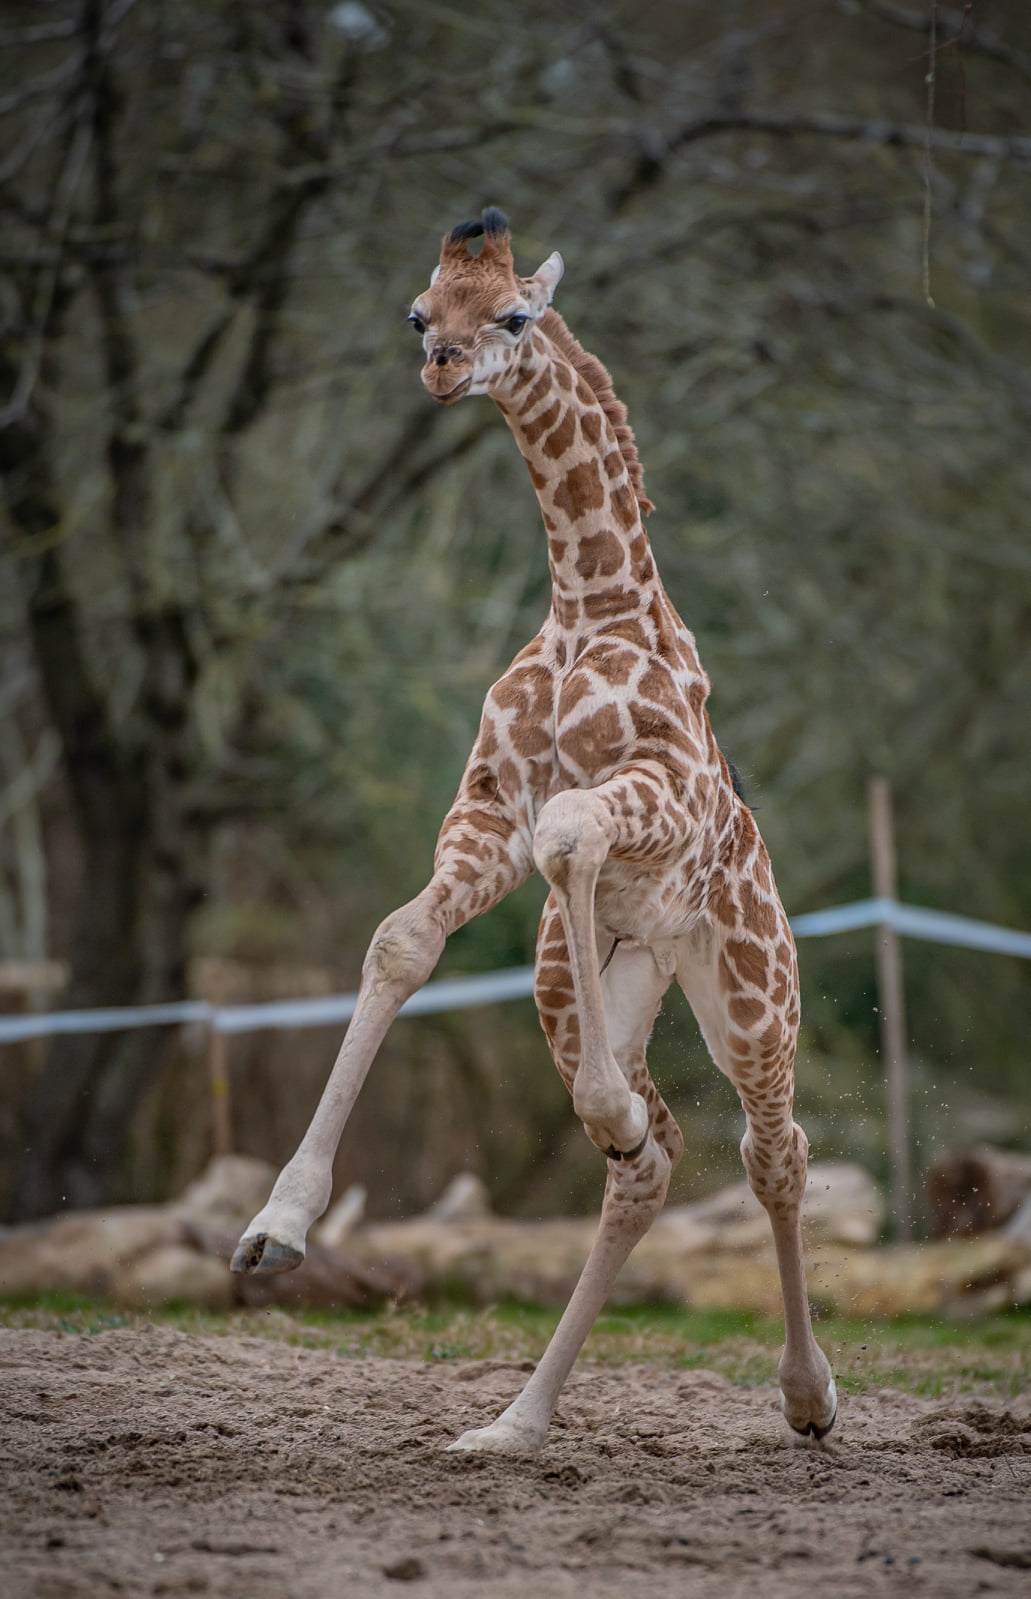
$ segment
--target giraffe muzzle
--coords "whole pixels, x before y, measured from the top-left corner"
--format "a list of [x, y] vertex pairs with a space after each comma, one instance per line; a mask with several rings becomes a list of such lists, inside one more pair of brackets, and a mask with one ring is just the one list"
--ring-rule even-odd
[[472, 381], [472, 373], [445, 389], [441, 386], [454, 376], [447, 368], [428, 365], [423, 372], [423, 384], [432, 397], [440, 403], [445, 405], [454, 403], [466, 392]]

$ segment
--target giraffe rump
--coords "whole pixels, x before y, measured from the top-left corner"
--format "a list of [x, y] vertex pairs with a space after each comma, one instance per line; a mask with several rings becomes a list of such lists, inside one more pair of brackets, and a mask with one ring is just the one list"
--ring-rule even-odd
[[539, 319], [537, 326], [571, 363], [593, 392], [614, 430], [642, 516], [646, 516], [655, 509], [645, 490], [643, 467], [638, 457], [633, 431], [627, 419], [627, 407], [616, 396], [610, 374], [599, 359], [585, 350], [569, 329], [562, 316], [550, 306]]

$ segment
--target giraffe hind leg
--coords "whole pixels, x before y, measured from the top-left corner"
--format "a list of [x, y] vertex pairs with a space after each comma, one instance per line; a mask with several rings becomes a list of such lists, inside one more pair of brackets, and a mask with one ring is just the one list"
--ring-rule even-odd
[[[645, 1046], [662, 994], [670, 981], [658, 969], [647, 950], [618, 947], [602, 982], [609, 1033], [619, 1070], [648, 1108], [649, 1126], [641, 1148], [629, 1158], [609, 1159], [602, 1215], [590, 1254], [557, 1329], [528, 1383], [509, 1407], [490, 1425], [467, 1432], [449, 1447], [459, 1451], [490, 1451], [514, 1454], [536, 1453], [542, 1447], [558, 1395], [623, 1263], [662, 1209], [671, 1173], [684, 1147], [679, 1129], [651, 1080], [645, 1062]], [[580, 1063], [581, 1039], [565, 939], [553, 899], [545, 910], [538, 947], [537, 998], [541, 1018], [558, 1069], [572, 1092]]]
[[772, 933], [760, 934], [743, 926], [713, 933], [711, 939], [687, 941], [678, 966], [678, 979], [693, 1009], [713, 1060], [736, 1087], [747, 1123], [740, 1150], [750, 1186], [768, 1213], [775, 1245], [785, 1313], [785, 1344], [778, 1370], [783, 1414], [795, 1433], [820, 1439], [829, 1432], [836, 1418], [837, 1396], [830, 1365], [813, 1334], [807, 1293], [801, 1232], [801, 1211], [806, 1182], [808, 1145], [803, 1130], [793, 1121], [794, 1057], [798, 1025], [797, 980], [792, 943], [783, 912], [777, 903]]
[[808, 1144], [803, 1130], [788, 1117], [786, 1138], [772, 1160], [767, 1152], [759, 1156], [752, 1134], [761, 1118], [748, 1116], [749, 1127], [742, 1142], [742, 1157], [752, 1190], [767, 1210], [773, 1234], [785, 1308], [785, 1345], [778, 1369], [782, 1413], [794, 1432], [820, 1440], [831, 1431], [837, 1416], [837, 1393], [830, 1366], [813, 1335], [807, 1295], [800, 1224], [801, 1203], [805, 1188]]

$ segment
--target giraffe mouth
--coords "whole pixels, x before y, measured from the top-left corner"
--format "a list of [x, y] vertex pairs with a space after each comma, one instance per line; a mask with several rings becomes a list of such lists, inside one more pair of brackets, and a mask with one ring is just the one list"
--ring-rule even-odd
[[468, 388], [472, 381], [471, 374], [446, 393], [432, 395], [441, 405], [449, 405], [456, 402]]

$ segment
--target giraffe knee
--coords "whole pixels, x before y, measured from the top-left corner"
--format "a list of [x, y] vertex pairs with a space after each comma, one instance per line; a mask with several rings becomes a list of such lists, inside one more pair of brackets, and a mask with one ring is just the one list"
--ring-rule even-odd
[[445, 938], [434, 917], [415, 901], [388, 917], [377, 930], [368, 949], [363, 969], [363, 979], [377, 986], [388, 983], [397, 984], [413, 992], [423, 984], [433, 971], [444, 947]]
[[566, 886], [571, 872], [578, 866], [598, 870], [609, 852], [605, 813], [588, 792], [573, 790], [555, 796], [542, 808], [534, 833], [533, 851], [535, 866], [553, 887], [560, 889]]

